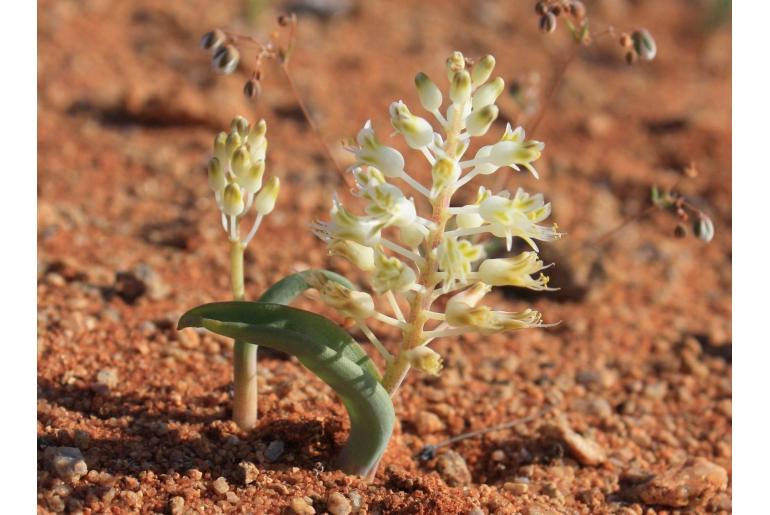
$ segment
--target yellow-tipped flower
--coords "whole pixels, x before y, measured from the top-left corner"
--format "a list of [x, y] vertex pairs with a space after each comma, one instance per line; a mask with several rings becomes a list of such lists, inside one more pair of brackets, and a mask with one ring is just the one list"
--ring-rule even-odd
[[363, 320], [371, 316], [375, 313], [374, 303], [372, 297], [368, 294], [364, 292], [352, 290], [334, 281], [329, 280], [322, 273], [310, 274], [307, 280], [309, 285], [319, 291], [321, 299], [324, 303], [333, 308], [345, 316], [357, 320]]
[[353, 150], [360, 164], [365, 164], [374, 167], [380, 171], [387, 177], [399, 177], [403, 175], [404, 171], [404, 158], [397, 150], [383, 145], [378, 141], [372, 128], [370, 120], [363, 127], [358, 134], [357, 141], [359, 148]]
[[220, 194], [225, 188], [227, 181], [219, 159], [215, 157], [210, 159], [208, 166], [208, 182], [211, 189]]
[[363, 271], [372, 271], [375, 269], [374, 254], [374, 250], [371, 248], [350, 240], [334, 239], [329, 244], [329, 254], [342, 257], [346, 259]]
[[430, 375], [438, 375], [443, 367], [443, 361], [440, 355], [433, 350], [424, 346], [422, 346], [406, 351], [407, 357], [411, 366]]
[[225, 215], [230, 216], [238, 216], [244, 211], [244, 200], [239, 186], [230, 182], [225, 188], [223, 198], [222, 209]]
[[493, 71], [495, 64], [495, 58], [491, 55], [487, 55], [482, 58], [473, 66], [471, 74], [472, 83], [474, 87], [479, 86], [487, 81]]
[[379, 252], [375, 258], [375, 270], [372, 279], [372, 283], [374, 288], [377, 293], [383, 293], [387, 291], [401, 292], [409, 290], [416, 280], [416, 275], [413, 270], [398, 259], [394, 257], [389, 257]]
[[472, 84], [470, 74], [465, 70], [461, 70], [454, 74], [451, 84], [449, 93], [450, 99], [453, 103], [460, 104], [467, 102], [470, 98], [472, 89]]
[[248, 171], [251, 166], [251, 159], [249, 151], [245, 146], [240, 146], [235, 151], [232, 156], [230, 163], [231, 170], [232, 170], [236, 177], [242, 176]]
[[548, 267], [544, 265], [535, 252], [526, 251], [513, 258], [506, 258], [488, 259], [482, 262], [478, 270], [479, 277], [484, 283], [494, 286], [514, 286], [523, 287], [534, 290], [555, 290], [548, 287], [549, 278], [541, 273], [536, 279], [531, 276]]
[[466, 61], [465, 63], [465, 58], [462, 53], [458, 51], [454, 51], [446, 61], [446, 65], [445, 65], [447, 76], [450, 82], [452, 81], [455, 74], [460, 71], [465, 69]]
[[456, 161], [447, 157], [443, 157], [436, 161], [432, 168], [432, 176], [433, 182], [431, 191], [431, 195], [435, 197], [449, 187], [455, 184], [461, 173], [461, 169]]
[[499, 112], [499, 108], [493, 104], [491, 105], [487, 105], [479, 109], [475, 109], [466, 119], [466, 126], [468, 134], [473, 137], [482, 136], [487, 132], [492, 124], [497, 119]]
[[427, 120], [414, 115], [410, 112], [407, 106], [401, 101], [397, 102], [393, 102], [390, 106], [390, 113], [392, 126], [402, 135], [410, 147], [416, 149], [424, 148], [433, 141], [433, 128]]
[[421, 103], [424, 109], [430, 112], [434, 112], [440, 108], [443, 100], [442, 94], [438, 87], [431, 80], [425, 73], [419, 72], [415, 78], [415, 83]]
[[263, 216], [268, 214], [273, 211], [280, 189], [280, 182], [278, 177], [272, 176], [264, 187], [257, 195], [254, 201], [254, 205], [257, 212]]
[[473, 94], [472, 101], [472, 106], [474, 110], [479, 109], [488, 105], [493, 104], [503, 91], [504, 89], [504, 80], [498, 76], [496, 79], [478, 88], [478, 90]]
[[244, 172], [236, 176], [236, 182], [243, 187], [246, 192], [250, 194], [254, 194], [261, 189], [265, 168], [265, 162], [261, 160], [253, 164]]

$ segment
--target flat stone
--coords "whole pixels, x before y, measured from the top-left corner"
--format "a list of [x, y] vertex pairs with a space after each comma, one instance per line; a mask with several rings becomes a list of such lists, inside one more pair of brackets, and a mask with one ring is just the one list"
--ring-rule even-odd
[[703, 458], [696, 458], [675, 469], [663, 473], [636, 487], [636, 496], [646, 504], [680, 508], [704, 504], [716, 494], [726, 488], [728, 480], [727, 470]]
[[594, 466], [605, 462], [607, 458], [605, 451], [597, 442], [582, 436], [571, 429], [564, 421], [556, 424], [548, 424], [541, 429], [545, 435], [560, 441], [566, 446], [570, 453], [582, 464], [588, 466]]
[[423, 435], [443, 431], [446, 427], [442, 420], [434, 413], [427, 411], [422, 411], [418, 413], [415, 423], [418, 434]]
[[214, 492], [220, 495], [226, 494], [229, 490], [229, 485], [224, 477], [219, 477], [212, 483], [211, 487]]
[[88, 468], [84, 458], [81, 452], [78, 448], [70, 447], [49, 447], [45, 449], [44, 457], [49, 466], [50, 470], [63, 480], [70, 483], [75, 482], [88, 473]]
[[248, 485], [254, 482], [258, 479], [259, 475], [259, 470], [256, 465], [250, 462], [246, 461], [242, 461], [238, 465], [242, 480], [244, 485]]
[[352, 507], [351, 503], [344, 495], [339, 492], [334, 492], [327, 498], [327, 508], [331, 515], [349, 515], [352, 511]]
[[470, 484], [472, 478], [470, 472], [464, 459], [461, 455], [456, 452], [451, 450], [447, 450], [438, 456], [436, 464], [436, 468], [439, 474], [448, 486], [465, 486]]

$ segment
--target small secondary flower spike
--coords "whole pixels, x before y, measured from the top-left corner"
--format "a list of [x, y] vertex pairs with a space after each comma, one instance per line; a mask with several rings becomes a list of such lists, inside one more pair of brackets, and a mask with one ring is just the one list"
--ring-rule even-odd
[[[431, 167], [431, 184], [420, 183], [406, 170], [406, 160], [398, 150], [384, 144], [367, 121], [350, 149], [357, 161], [351, 168], [357, 186], [355, 194], [366, 201], [365, 213], [355, 214], [334, 198], [330, 219], [313, 223], [313, 231], [328, 244], [330, 254], [345, 258], [371, 276], [372, 289], [381, 303], [365, 292], [353, 290], [319, 275], [309, 283], [321, 292], [321, 300], [355, 322], [384, 358], [387, 366], [381, 384], [393, 396], [411, 367], [436, 375], [442, 367], [440, 355], [426, 346], [437, 338], [472, 332], [490, 334], [502, 331], [545, 326], [540, 313], [532, 309], [516, 312], [497, 311], [480, 303], [493, 286], [516, 286], [538, 290], [551, 290], [543, 270], [549, 267], [538, 258], [538, 241], [557, 240], [561, 235], [555, 225], [544, 224], [552, 209], [541, 194], [531, 194], [523, 190], [492, 192], [480, 186], [473, 202], [463, 206], [452, 206], [452, 196], [478, 176], [499, 173], [506, 168], [538, 175], [533, 164], [540, 156], [545, 144], [526, 138], [524, 130], [508, 125], [498, 142], [478, 148], [472, 157], [466, 157], [474, 138], [487, 133], [499, 114], [495, 101], [505, 88], [502, 77], [492, 78], [495, 57], [486, 56], [470, 67], [461, 52], [454, 52], [445, 62], [449, 88], [445, 94], [424, 72], [414, 79], [422, 106], [436, 122], [414, 114], [402, 100], [390, 104], [390, 124]], [[509, 252], [514, 238], [521, 238], [531, 249], [506, 258], [486, 259], [484, 248], [470, 238], [485, 234], [504, 239]], [[385, 348], [368, 325], [372, 319], [397, 327], [401, 332], [401, 343], [394, 353]], [[404, 193], [404, 186], [425, 199], [431, 210], [421, 215], [414, 198]], [[434, 307], [437, 299], [451, 294], [443, 311]], [[376, 307], [382, 304], [389, 306], [387, 314]]]
[[[245, 296], [243, 262], [245, 248], [257, 232], [264, 217], [273, 211], [281, 184], [276, 176], [264, 180], [267, 144], [266, 133], [266, 124], [263, 119], [251, 126], [244, 117], [238, 116], [232, 120], [230, 132], [221, 132], [214, 138], [213, 155], [208, 164], [208, 183], [214, 194], [221, 216], [221, 222], [230, 242], [231, 276], [232, 289], [235, 300], [243, 300]], [[234, 350], [234, 392], [233, 419], [243, 430], [255, 427], [257, 419], [257, 346], [236, 340]], [[240, 225], [244, 217], [253, 209], [255, 216], [250, 229], [242, 239]]]

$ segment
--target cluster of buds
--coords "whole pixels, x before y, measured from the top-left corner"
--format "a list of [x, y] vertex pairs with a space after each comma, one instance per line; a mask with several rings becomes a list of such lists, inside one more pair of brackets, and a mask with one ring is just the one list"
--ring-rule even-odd
[[[540, 156], [545, 144], [526, 138], [524, 129], [508, 126], [497, 142], [478, 148], [472, 157], [465, 157], [474, 137], [485, 135], [499, 115], [496, 99], [504, 90], [504, 79], [492, 76], [496, 59], [489, 54], [471, 65], [460, 52], [454, 52], [445, 63], [449, 83], [447, 103], [441, 89], [423, 72], [414, 77], [420, 103], [436, 122], [414, 114], [402, 100], [390, 104], [390, 124], [431, 168], [431, 185], [422, 184], [407, 172], [405, 159], [399, 151], [383, 143], [368, 120], [349, 148], [357, 160], [350, 169], [355, 180], [354, 194], [367, 204], [362, 214], [353, 214], [335, 197], [329, 220], [315, 222], [312, 227], [316, 235], [327, 243], [330, 254], [342, 257], [370, 275], [373, 293], [389, 306], [389, 314], [378, 311], [375, 299], [369, 293], [350, 290], [319, 275], [314, 281], [323, 301], [355, 321], [389, 363], [383, 382], [390, 392], [401, 382], [390, 383], [388, 378], [411, 366], [432, 374], [438, 373], [442, 361], [435, 352], [425, 346], [436, 338], [471, 332], [488, 334], [509, 330], [544, 326], [539, 312], [529, 309], [519, 312], [496, 311], [479, 303], [493, 286], [516, 286], [538, 290], [551, 290], [543, 270], [549, 267], [539, 259], [537, 241], [551, 241], [561, 237], [555, 226], [542, 225], [552, 210], [541, 194], [530, 194], [522, 190], [493, 192], [479, 186], [473, 202], [463, 206], [451, 206], [452, 196], [476, 177], [498, 173], [501, 169], [525, 170], [537, 177], [533, 164]], [[508, 257], [487, 260], [483, 246], [476, 241], [484, 235], [503, 238], [509, 251], [516, 236], [528, 244], [530, 250]], [[399, 328], [404, 339], [395, 357], [379, 342], [365, 321], [372, 318]], [[444, 295], [451, 295], [443, 312], [433, 310], [434, 303]], [[430, 206], [430, 212], [421, 217], [417, 205]], [[406, 194], [402, 188], [407, 186], [417, 198]]]
[[[651, 190], [651, 201], [654, 207], [673, 213], [679, 221], [674, 230], [674, 236], [681, 238], [686, 237], [688, 233], [687, 224], [691, 225], [693, 233], [696, 237], [706, 243], [710, 242], [715, 234], [713, 222], [707, 214], [687, 200], [684, 196], [672, 189], [661, 192], [655, 185]], [[685, 170], [685, 175], [691, 178], [697, 176], [697, 169], [691, 165]]]
[[648, 61], [652, 61], [656, 54], [656, 44], [651, 34], [645, 29], [641, 28], [634, 31], [630, 34], [625, 33], [621, 34], [618, 41], [620, 46], [626, 51], [625, 57], [626, 61], [629, 65], [633, 64], [639, 60]]
[[214, 141], [213, 155], [208, 164], [208, 184], [214, 192], [217, 205], [221, 213], [222, 225], [232, 241], [238, 241], [238, 223], [253, 205], [256, 215], [254, 224], [244, 241], [244, 245], [248, 243], [256, 233], [263, 217], [270, 213], [274, 209], [280, 186], [279, 180], [275, 175], [264, 183], [265, 160], [267, 145], [265, 120], [261, 120], [252, 127], [243, 116], [236, 116], [232, 121], [230, 131], [217, 134]]
[[584, 4], [579, 0], [545, 0], [538, 1], [535, 7], [535, 11], [540, 17], [539, 24], [540, 30], [547, 33], [551, 33], [556, 29], [557, 23], [557, 17], [563, 14], [572, 17], [577, 24], [582, 24], [586, 14], [586, 10]]

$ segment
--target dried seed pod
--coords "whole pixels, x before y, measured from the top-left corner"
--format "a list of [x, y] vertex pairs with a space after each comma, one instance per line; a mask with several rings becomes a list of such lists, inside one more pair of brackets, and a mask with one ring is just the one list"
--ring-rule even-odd
[[580, 0], [575, 0], [570, 3], [570, 12], [572, 16], [578, 19], [582, 19], [585, 17], [586, 11], [585, 5]]
[[556, 18], [554, 14], [549, 12], [541, 16], [539, 26], [541, 31], [548, 33], [550, 33], [554, 31], [556, 27], [557, 22]]
[[253, 77], [245, 83], [243, 91], [246, 97], [253, 99], [257, 99], [261, 92], [261, 88], [260, 81]]
[[619, 39], [619, 43], [621, 47], [625, 48], [629, 48], [633, 45], [631, 37], [627, 34], [625, 33], [621, 34], [621, 35]]
[[291, 15], [287, 14], [282, 14], [277, 19], [278, 26], [285, 27], [290, 23], [291, 19]]
[[550, 10], [551, 14], [552, 12], [554, 16], [559, 16], [562, 12], [562, 7], [559, 5], [554, 5]]
[[698, 218], [693, 224], [693, 231], [696, 237], [703, 241], [707, 243], [711, 241], [714, 236], [714, 228], [713, 223], [709, 217], [702, 213]]
[[535, 13], [541, 16], [545, 15], [548, 11], [547, 7], [546, 2], [542, 1], [538, 1], [535, 6]]
[[680, 223], [675, 226], [674, 233], [675, 237], [679, 238], [683, 238], [687, 236], [687, 228], [684, 224]]
[[650, 33], [645, 29], [639, 29], [634, 31], [631, 36], [634, 48], [636, 52], [642, 60], [649, 61], [653, 60], [656, 54], [656, 45], [654, 40]]
[[215, 29], [210, 31], [203, 35], [200, 41], [201, 47], [206, 50], [216, 51], [224, 44], [227, 38], [225, 34], [221, 29]]
[[638, 58], [638, 54], [632, 49], [630, 49], [626, 52], [625, 57], [625, 59], [627, 63], [627, 64], [632, 65], [636, 62]]
[[227, 45], [218, 49], [213, 56], [212, 61], [215, 70], [224, 74], [231, 74], [237, 68], [239, 61], [239, 52], [235, 46], [231, 45]]

